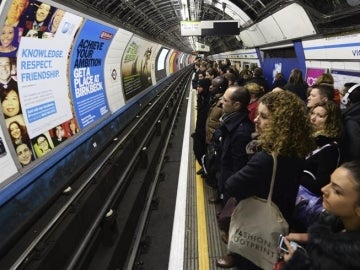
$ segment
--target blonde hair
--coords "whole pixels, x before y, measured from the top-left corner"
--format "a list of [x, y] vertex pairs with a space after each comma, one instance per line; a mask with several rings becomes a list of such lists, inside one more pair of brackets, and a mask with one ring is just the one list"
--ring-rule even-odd
[[245, 84], [245, 86], [244, 86], [249, 92], [251, 94], [255, 95], [256, 98], [260, 98], [265, 92], [264, 88], [256, 83], [252, 82]]

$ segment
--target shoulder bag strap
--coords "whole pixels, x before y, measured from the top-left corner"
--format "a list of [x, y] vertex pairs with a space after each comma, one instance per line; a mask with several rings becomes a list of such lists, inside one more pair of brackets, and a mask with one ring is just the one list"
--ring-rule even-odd
[[277, 158], [274, 153], [272, 153], [273, 161], [273, 165], [272, 176], [271, 181], [270, 188], [267, 200], [267, 201], [270, 205], [272, 201], [273, 187], [274, 189], [275, 178], [277, 167]]

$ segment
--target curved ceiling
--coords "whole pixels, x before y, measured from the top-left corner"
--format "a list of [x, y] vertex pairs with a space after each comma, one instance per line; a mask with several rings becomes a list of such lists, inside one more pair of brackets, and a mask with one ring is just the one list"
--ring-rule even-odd
[[180, 22], [184, 20], [198, 21], [215, 20], [238, 20], [242, 29], [248, 28], [286, 6], [293, 3], [298, 3], [304, 7], [318, 34], [325, 34], [350, 30], [354, 31], [354, 27], [359, 31], [360, 21], [357, 14], [360, 10], [360, 0], [327, 0], [321, 1], [303, 0], [185, 0], [64, 0], [54, 1], [66, 5], [82, 12], [130, 31], [143, 37], [181, 51], [190, 53], [194, 51], [196, 42], [209, 46], [210, 50], [209, 54], [215, 54], [242, 48], [243, 44], [238, 36], [181, 36]]

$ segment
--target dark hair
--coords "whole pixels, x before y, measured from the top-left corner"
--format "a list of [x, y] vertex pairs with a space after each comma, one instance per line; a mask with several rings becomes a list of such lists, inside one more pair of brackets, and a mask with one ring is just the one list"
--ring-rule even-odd
[[209, 90], [209, 88], [211, 84], [211, 80], [208, 78], [202, 78], [204, 79], [200, 79], [198, 82], [198, 87], [202, 87], [207, 93]]
[[218, 86], [217, 93], [224, 93], [227, 88], [228, 82], [228, 81], [225, 77], [221, 76], [219, 76], [215, 77], [212, 81], [212, 84], [214, 84], [214, 81], [217, 86]]
[[[11, 91], [15, 91], [19, 98], [19, 94], [18, 90], [17, 85], [13, 84], [10, 85], [7, 85], [9, 86], [5, 89], [3, 89], [0, 91], [0, 95], [1, 103], [3, 102]], [[20, 102], [20, 99], [19, 100]]]
[[258, 67], [259, 68], [255, 68], [253, 72], [253, 76], [255, 77], [259, 77], [263, 76], [263, 69]]
[[357, 184], [358, 185], [357, 190], [359, 194], [359, 202], [360, 200], [360, 160], [351, 160], [353, 161], [346, 162], [341, 165], [341, 167], [345, 168], [345, 169], [349, 170], [349, 171], [353, 177]]
[[11, 133], [11, 126], [15, 124], [16, 125], [17, 125], [20, 130], [22, 139], [23, 140], [27, 143], [28, 143], [30, 139], [29, 138], [26, 127], [23, 125], [22, 125], [17, 121], [13, 121], [9, 123], [8, 128], [9, 133], [11, 138], [13, 142], [14, 143], [15, 143], [14, 139]]
[[244, 87], [242, 86], [232, 86], [228, 89], [234, 89], [231, 96], [231, 101], [235, 102], [237, 101], [241, 103], [242, 108], [247, 108], [247, 107], [249, 104], [251, 98], [250, 95], [249, 91]]
[[236, 76], [234, 73], [225, 73], [224, 76], [228, 81], [228, 82], [230, 81], [234, 83], [237, 81]]
[[300, 69], [293, 69], [291, 72], [291, 73], [289, 77], [289, 83], [298, 85], [302, 85], [306, 83], [304, 82], [302, 72]]
[[211, 75], [215, 77], [217, 76], [217, 71], [213, 68], [209, 68], [205, 71], [209, 73], [209, 75]]
[[312, 86], [312, 90], [313, 89], [315, 88], [319, 90], [319, 93], [321, 97], [327, 97], [329, 101], [334, 99], [334, 93], [335, 91], [333, 85], [329, 84], [322, 83], [320, 84], [316, 84]]

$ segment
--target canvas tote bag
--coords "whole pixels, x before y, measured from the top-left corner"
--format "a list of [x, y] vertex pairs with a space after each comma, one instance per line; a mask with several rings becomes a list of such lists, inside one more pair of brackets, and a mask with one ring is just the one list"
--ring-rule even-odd
[[270, 189], [267, 200], [254, 196], [240, 201], [234, 210], [231, 219], [229, 232], [228, 251], [239, 254], [265, 270], [272, 270], [277, 260], [277, 247], [280, 233], [286, 235], [288, 232], [288, 224], [279, 209], [272, 201], [272, 196], [277, 165], [277, 159], [273, 154], [273, 169]]

